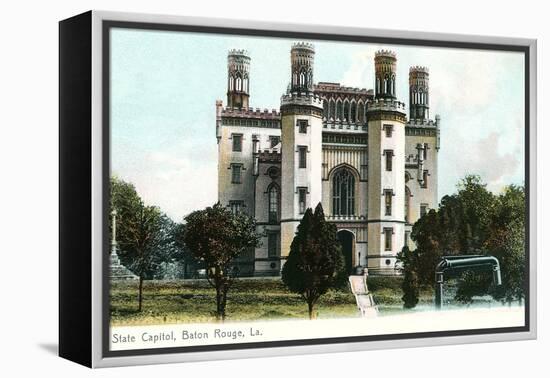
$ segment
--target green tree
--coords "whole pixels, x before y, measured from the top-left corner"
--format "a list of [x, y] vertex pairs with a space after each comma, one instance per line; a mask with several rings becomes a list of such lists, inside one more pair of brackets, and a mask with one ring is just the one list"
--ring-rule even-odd
[[344, 271], [344, 261], [337, 235], [337, 230], [335, 225], [326, 221], [322, 206], [318, 204], [314, 213], [308, 207], [298, 227], [296, 235], [292, 241], [289, 254], [282, 271], [282, 280], [291, 292], [298, 293], [307, 304], [310, 319], [316, 319], [316, 306], [320, 297], [330, 289], [338, 286]]
[[256, 221], [251, 217], [241, 212], [234, 214], [227, 208], [218, 203], [203, 210], [195, 211], [184, 218], [186, 222], [183, 237], [184, 243], [196, 259], [205, 263], [207, 279], [210, 284], [216, 291], [216, 317], [223, 321], [226, 315], [226, 308], [227, 294], [234, 280], [234, 276], [230, 272], [231, 262], [246, 250], [260, 245], [261, 235], [256, 232]]
[[498, 198], [496, 209], [492, 215], [490, 226], [490, 236], [486, 242], [486, 247], [494, 256], [498, 258], [501, 266], [502, 285], [495, 287], [492, 293], [494, 298], [503, 302], [510, 303], [514, 300], [522, 301], [525, 294], [525, 271], [526, 269], [525, 230], [526, 205], [524, 187], [510, 184]]
[[143, 281], [153, 277], [157, 268], [165, 256], [164, 251], [170, 248], [170, 240], [168, 236], [173, 222], [155, 206], [146, 206], [137, 193], [133, 185], [115, 177], [111, 179], [111, 208], [117, 211], [117, 243], [122, 262], [139, 277], [138, 292], [138, 311], [142, 311], [143, 297]]
[[417, 247], [415, 251], [417, 258], [415, 265], [420, 285], [433, 285], [435, 267], [442, 256], [462, 254], [491, 254], [499, 259], [501, 266], [503, 285], [494, 289], [491, 285], [491, 275], [481, 272], [465, 272], [460, 277], [455, 299], [467, 303], [472, 301], [473, 296], [491, 293], [495, 298], [505, 301], [522, 298], [524, 277], [525, 261], [524, 241], [525, 237], [525, 198], [523, 188], [516, 186], [507, 187], [503, 194], [497, 196], [489, 192], [479, 176], [469, 175], [459, 182], [457, 194], [443, 197], [438, 210], [431, 210], [414, 224], [411, 236]]
[[409, 249], [406, 245], [397, 256], [398, 261], [402, 264], [403, 270], [403, 277], [402, 288], [403, 294], [402, 299], [404, 308], [414, 308], [418, 304], [419, 298], [419, 284], [418, 275], [416, 270], [418, 265], [417, 260], [417, 255], [409, 250]]

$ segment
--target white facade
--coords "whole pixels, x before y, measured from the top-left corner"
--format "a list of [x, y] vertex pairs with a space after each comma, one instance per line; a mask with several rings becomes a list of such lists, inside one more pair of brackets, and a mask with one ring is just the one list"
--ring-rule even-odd
[[[368, 267], [372, 274], [394, 274], [397, 253], [406, 245], [412, 246], [410, 235], [413, 223], [425, 212], [437, 207], [437, 163], [439, 147], [439, 118], [429, 120], [428, 71], [423, 67], [413, 67], [409, 78], [411, 119], [407, 119], [405, 105], [396, 99], [396, 58], [394, 52], [379, 51], [375, 57], [376, 90], [344, 87], [336, 83], [313, 83], [314, 47], [300, 42], [291, 49], [291, 82], [288, 92], [282, 96], [280, 110], [263, 110], [241, 107], [224, 107], [221, 101], [216, 102], [218, 151], [218, 177], [219, 201], [234, 211], [244, 211], [257, 219], [259, 230], [265, 233], [261, 246], [237, 259], [236, 267], [241, 275], [278, 275], [287, 256], [297, 227], [306, 208], [322, 203], [327, 219], [336, 224], [348, 271], [358, 266]], [[244, 51], [232, 50], [229, 55], [228, 75], [248, 78], [249, 62]], [[248, 85], [235, 93], [235, 87], [228, 87], [228, 101], [248, 100]], [[244, 72], [235, 71], [234, 60], [248, 62], [240, 67]]]

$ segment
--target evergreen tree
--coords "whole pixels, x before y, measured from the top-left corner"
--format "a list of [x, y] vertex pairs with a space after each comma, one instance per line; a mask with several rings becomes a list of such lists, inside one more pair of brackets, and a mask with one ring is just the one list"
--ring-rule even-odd
[[310, 319], [316, 319], [316, 306], [320, 297], [330, 289], [337, 287], [344, 272], [344, 261], [337, 235], [337, 230], [334, 224], [326, 222], [322, 206], [318, 204], [314, 213], [308, 207], [298, 227], [296, 235], [293, 239], [288, 257], [282, 271], [282, 280], [291, 292], [299, 294], [307, 304]]
[[403, 294], [402, 299], [404, 308], [413, 308], [418, 304], [419, 298], [419, 284], [418, 275], [416, 270], [418, 265], [417, 259], [417, 255], [409, 250], [409, 249], [406, 245], [397, 256], [398, 260], [402, 263], [403, 269], [403, 277], [402, 288]]

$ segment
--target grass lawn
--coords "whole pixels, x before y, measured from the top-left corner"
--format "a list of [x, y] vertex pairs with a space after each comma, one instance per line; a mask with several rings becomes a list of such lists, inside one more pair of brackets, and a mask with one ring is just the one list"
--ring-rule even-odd
[[[178, 281], [145, 281], [144, 288], [143, 311], [137, 312], [137, 282], [114, 282], [111, 291], [111, 325], [128, 325], [165, 324], [192, 322], [215, 322], [215, 290], [208, 285], [207, 280], [180, 280]], [[306, 319], [308, 316], [306, 303], [297, 295], [289, 292], [279, 278], [254, 278], [237, 280], [229, 291], [226, 312], [228, 321], [243, 320], [241, 321], [297, 318]], [[379, 308], [381, 315], [403, 310], [401, 299], [401, 277], [369, 277], [369, 287]], [[319, 318], [344, 317], [359, 317], [354, 297], [349, 289], [331, 291], [322, 296], [317, 309]], [[431, 304], [433, 299], [431, 290], [422, 290], [420, 304]]]

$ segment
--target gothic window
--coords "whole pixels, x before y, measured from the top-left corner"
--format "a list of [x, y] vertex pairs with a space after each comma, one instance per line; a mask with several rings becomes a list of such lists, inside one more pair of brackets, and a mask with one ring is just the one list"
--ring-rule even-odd
[[424, 170], [423, 173], [422, 186], [423, 188], [427, 188], [428, 186], [428, 177], [429, 175], [427, 170]]
[[350, 116], [350, 121], [354, 123], [356, 122], [356, 113], [357, 115], [356, 108], [356, 103], [354, 102], [353, 101], [351, 105]]
[[376, 80], [376, 84], [377, 94], [379, 94], [381, 90], [380, 86], [381, 82], [380, 84], [380, 78], [377, 77]]
[[301, 88], [305, 88], [306, 86], [306, 76], [305, 72], [302, 71], [300, 74], [300, 86]]
[[307, 189], [305, 188], [298, 188], [299, 200], [299, 212], [300, 214], [304, 214], [306, 209], [306, 203]]
[[328, 100], [325, 99], [323, 102], [323, 117], [328, 119], [329, 115], [328, 112], [329, 114], [328, 104]]
[[335, 174], [333, 178], [333, 215], [340, 216], [348, 216], [355, 215], [355, 178], [349, 169], [341, 168]]
[[385, 251], [391, 251], [392, 249], [392, 242], [393, 228], [385, 228], [383, 229], [384, 235], [384, 241]]
[[242, 80], [240, 76], [237, 76], [236, 81], [236, 89], [237, 91], [241, 91], [242, 89]]
[[331, 99], [329, 103], [329, 118], [330, 118], [334, 119], [336, 114], [336, 108], [335, 103], [333, 99]]
[[242, 134], [232, 134], [232, 151], [237, 152], [241, 152], [242, 150]]
[[230, 76], [229, 79], [229, 90], [232, 91], [233, 91], [234, 87], [234, 80], [233, 76]]
[[426, 160], [427, 160], [428, 154], [428, 143], [424, 143], [423, 154], [423, 159]]
[[346, 100], [344, 103], [344, 114], [343, 116], [345, 120], [349, 122], [350, 121], [349, 106], [349, 102]]
[[364, 123], [364, 104], [361, 102], [359, 102], [357, 106], [358, 106], [358, 122], [360, 123]]
[[393, 192], [390, 190], [384, 190], [385, 208], [385, 215], [387, 216], [391, 216], [392, 214], [392, 202]]
[[236, 214], [242, 211], [244, 206], [244, 201], [239, 200], [237, 201], [229, 201], [229, 205], [230, 209], [233, 214]]
[[336, 112], [336, 118], [342, 120], [343, 116], [342, 102], [339, 100], [337, 100], [336, 105], [337, 114]]
[[268, 219], [269, 223], [274, 223], [278, 222], [279, 218], [279, 189], [277, 185], [273, 184], [268, 188]]
[[240, 184], [242, 181], [242, 176], [241, 172], [242, 168], [242, 164], [231, 164], [232, 175], [231, 176], [231, 182], [235, 184]]
[[307, 147], [303, 146], [299, 146], [298, 148], [299, 152], [299, 168], [306, 168], [307, 166]]
[[395, 87], [396, 83], [395, 76], [392, 76], [392, 95], [395, 95], [396, 91]]
[[406, 223], [410, 223], [410, 200], [411, 194], [410, 190], [408, 186], [405, 186], [405, 194], [404, 209], [405, 221]]
[[389, 87], [388, 82], [389, 84], [388, 78], [389, 77], [385, 76], [384, 81], [384, 93], [386, 94], [389, 92], [388, 85]]

